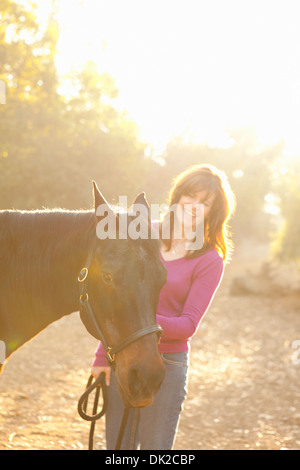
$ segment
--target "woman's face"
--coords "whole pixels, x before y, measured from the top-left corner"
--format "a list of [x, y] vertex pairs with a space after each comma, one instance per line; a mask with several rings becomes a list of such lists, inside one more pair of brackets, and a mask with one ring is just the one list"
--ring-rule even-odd
[[203, 190], [196, 193], [192, 196], [185, 195], [181, 196], [176, 209], [176, 214], [177, 218], [182, 224], [182, 226], [195, 230], [197, 225], [203, 221], [203, 216], [205, 221], [206, 220], [211, 210], [213, 203], [215, 199], [215, 194], [209, 194], [207, 190]]

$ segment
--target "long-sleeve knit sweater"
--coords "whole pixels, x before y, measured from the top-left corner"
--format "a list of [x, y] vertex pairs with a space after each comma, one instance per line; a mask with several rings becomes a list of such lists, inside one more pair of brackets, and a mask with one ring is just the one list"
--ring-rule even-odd
[[[223, 273], [224, 266], [222, 258], [216, 250], [212, 249], [201, 255], [195, 258], [189, 259], [183, 257], [169, 261], [165, 260], [161, 254], [162, 261], [168, 271], [167, 280], [160, 293], [157, 310], [156, 321], [163, 328], [163, 334], [159, 347], [160, 353], [169, 352], [183, 352], [189, 350], [190, 340], [197, 330], [201, 320], [206, 312], [220, 283]], [[106, 353], [101, 342], [95, 354], [94, 366], [107, 366]]]

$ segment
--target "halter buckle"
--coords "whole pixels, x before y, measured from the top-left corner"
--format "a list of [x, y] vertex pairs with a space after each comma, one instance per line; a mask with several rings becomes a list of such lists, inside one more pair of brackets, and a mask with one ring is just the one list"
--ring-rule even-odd
[[78, 282], [84, 282], [86, 280], [88, 273], [88, 269], [89, 268], [85, 267], [83, 268], [82, 268], [78, 276]]
[[106, 357], [110, 365], [111, 364], [115, 361], [115, 356], [114, 352], [112, 355], [111, 352], [112, 348], [110, 347], [107, 348], [107, 353]]
[[86, 293], [82, 293], [84, 294], [81, 294], [79, 299], [81, 304], [83, 305], [84, 303], [88, 301], [88, 294]]

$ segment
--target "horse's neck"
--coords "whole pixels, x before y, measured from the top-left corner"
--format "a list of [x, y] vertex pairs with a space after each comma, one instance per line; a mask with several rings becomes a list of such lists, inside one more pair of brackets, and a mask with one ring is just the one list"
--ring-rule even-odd
[[80, 270], [84, 267], [90, 250], [92, 246], [95, 234], [92, 227], [85, 228], [81, 237], [80, 233], [76, 233], [76, 227], [74, 227], [74, 233], [70, 234], [69, 238], [67, 237], [57, 253], [56, 258], [53, 263], [53, 272], [51, 273], [52, 283], [50, 290], [47, 296], [49, 304], [56, 320], [63, 316], [78, 310], [79, 308], [79, 290], [78, 277]]
[[[70, 217], [70, 222], [67, 221], [67, 234], [56, 243], [53, 236], [46, 237], [45, 248], [36, 248], [35, 256], [29, 256], [25, 248], [20, 256], [9, 260], [16, 265], [10, 272], [11, 281], [5, 286], [11, 290], [0, 304], [0, 326], [3, 331], [1, 339], [15, 344], [8, 353], [13, 352], [53, 322], [68, 314], [79, 310], [79, 296], [78, 275], [86, 260], [94, 236], [93, 227], [93, 213], [83, 220], [79, 217], [75, 220]], [[34, 238], [34, 242], [38, 247], [38, 239]], [[21, 268], [19, 272], [16, 268], [17, 264]], [[51, 214], [49, 214], [49, 220], [51, 225]], [[39, 264], [35, 258], [39, 256]]]

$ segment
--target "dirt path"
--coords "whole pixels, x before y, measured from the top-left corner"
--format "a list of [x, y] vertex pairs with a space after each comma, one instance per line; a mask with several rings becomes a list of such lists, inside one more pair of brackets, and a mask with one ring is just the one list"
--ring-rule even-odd
[[[191, 364], [189, 378], [189, 390], [174, 449], [300, 449], [300, 391], [299, 387], [300, 365], [294, 360], [296, 351], [292, 347], [293, 342], [300, 339], [300, 299], [289, 297], [279, 298], [233, 297], [228, 294], [232, 277], [259, 260], [246, 258], [237, 251], [234, 262], [228, 267], [222, 284], [209, 311], [192, 343]], [[78, 314], [74, 314], [52, 325], [10, 359], [0, 380], [0, 450], [19, 449], [87, 449], [89, 425], [78, 416], [76, 406], [89, 374], [89, 368], [97, 342], [87, 334], [79, 319]], [[103, 421], [97, 424], [95, 449], [105, 449]]]

